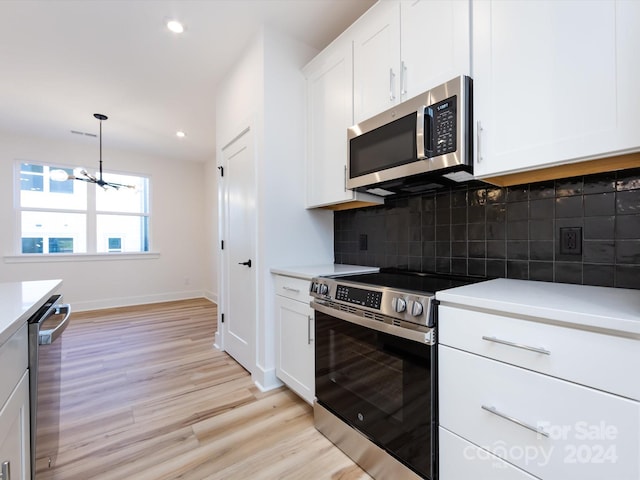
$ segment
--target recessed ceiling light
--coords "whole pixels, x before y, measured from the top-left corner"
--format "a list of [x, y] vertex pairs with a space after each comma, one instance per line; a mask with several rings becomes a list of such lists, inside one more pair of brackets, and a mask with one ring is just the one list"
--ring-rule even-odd
[[178, 34], [184, 32], [184, 27], [182, 23], [176, 20], [168, 20], [166, 24], [168, 29], [173, 32]]
[[176, 134], [176, 136], [180, 138], [184, 138], [186, 136], [185, 132], [181, 131], [177, 131]]

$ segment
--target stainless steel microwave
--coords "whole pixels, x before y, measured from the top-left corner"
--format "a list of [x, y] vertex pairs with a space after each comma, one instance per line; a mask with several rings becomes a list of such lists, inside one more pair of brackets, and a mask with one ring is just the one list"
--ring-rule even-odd
[[454, 183], [473, 179], [472, 172], [473, 161], [472, 156], [472, 79], [467, 76], [460, 76], [418, 95], [348, 129], [348, 161], [347, 184], [348, 188], [384, 196], [399, 193], [418, 193]]

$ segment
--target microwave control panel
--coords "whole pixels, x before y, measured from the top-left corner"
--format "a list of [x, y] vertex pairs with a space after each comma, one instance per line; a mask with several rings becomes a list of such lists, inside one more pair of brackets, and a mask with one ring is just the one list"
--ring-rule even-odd
[[453, 96], [428, 107], [432, 116], [433, 127], [432, 128], [432, 144], [433, 148], [432, 152], [432, 156], [439, 156], [457, 151], [457, 96]]

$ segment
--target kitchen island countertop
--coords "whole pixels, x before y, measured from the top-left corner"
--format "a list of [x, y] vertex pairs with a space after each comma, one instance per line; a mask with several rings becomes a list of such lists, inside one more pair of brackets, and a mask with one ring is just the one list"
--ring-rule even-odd
[[323, 264], [321, 265], [293, 266], [289, 267], [277, 267], [271, 268], [271, 273], [298, 278], [305, 280], [310, 280], [314, 277], [319, 276], [343, 275], [378, 272], [380, 268], [376, 267], [341, 264]]
[[36, 281], [4, 282], [0, 284], [0, 304], [2, 308], [0, 310], [0, 346], [6, 342], [37, 310], [48, 298], [60, 288], [62, 284], [62, 280], [41, 280]]
[[450, 304], [479, 309], [497, 311], [518, 316], [528, 317], [579, 328], [606, 330], [623, 334], [640, 335], [640, 290], [510, 279], [496, 279], [441, 291], [436, 294], [436, 298], [444, 305]]

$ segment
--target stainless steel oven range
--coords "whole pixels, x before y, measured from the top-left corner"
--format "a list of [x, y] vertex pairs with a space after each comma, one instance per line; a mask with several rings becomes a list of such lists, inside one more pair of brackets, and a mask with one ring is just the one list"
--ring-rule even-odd
[[314, 404], [315, 427], [374, 477], [380, 479], [437, 479], [437, 402], [436, 313], [435, 291], [484, 280], [480, 278], [448, 276], [382, 269], [382, 272], [338, 277], [317, 277], [312, 279], [310, 291], [313, 298], [311, 304], [315, 311], [315, 337], [316, 341], [315, 364], [316, 400]]

